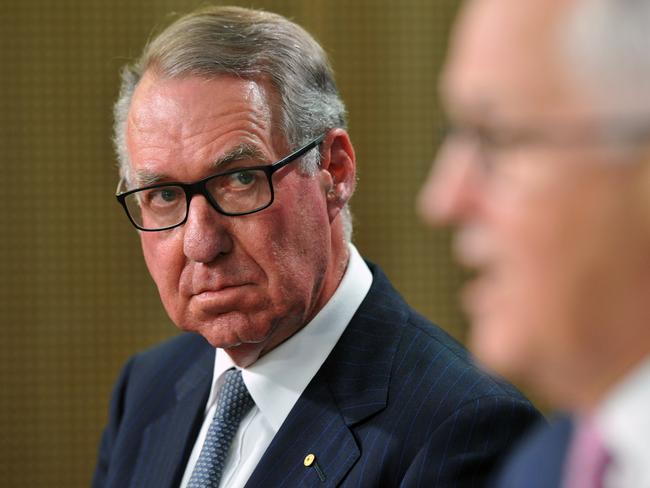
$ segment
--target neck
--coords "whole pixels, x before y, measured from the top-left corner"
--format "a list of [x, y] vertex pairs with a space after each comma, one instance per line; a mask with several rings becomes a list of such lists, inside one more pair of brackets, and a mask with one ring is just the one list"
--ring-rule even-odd
[[650, 350], [648, 350], [646, 341], [646, 347], [634, 351], [628, 350], [627, 354], [619, 357], [617, 361], [606, 360], [601, 362], [607, 367], [593, 368], [588, 375], [584, 375], [582, 383], [576, 380], [572, 384], [573, 388], [567, 387], [565, 392], [558, 392], [556, 404], [562, 408], [575, 412], [581, 415], [591, 415], [600, 406], [616, 387], [626, 380], [642, 363], [650, 357]]

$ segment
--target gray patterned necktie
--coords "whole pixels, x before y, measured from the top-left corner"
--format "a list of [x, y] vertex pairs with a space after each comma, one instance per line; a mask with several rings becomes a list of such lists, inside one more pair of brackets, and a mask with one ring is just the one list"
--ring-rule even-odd
[[225, 380], [220, 390], [215, 414], [208, 430], [207, 435], [198, 459], [186, 488], [218, 488], [229, 448], [241, 420], [252, 407], [254, 402], [243, 381], [241, 371], [234, 368], [225, 372]]

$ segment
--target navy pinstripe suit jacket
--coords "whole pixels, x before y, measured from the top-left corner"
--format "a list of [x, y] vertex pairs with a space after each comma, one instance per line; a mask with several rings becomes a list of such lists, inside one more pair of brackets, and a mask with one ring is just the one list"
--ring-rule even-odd
[[[475, 366], [464, 349], [449, 336], [408, 307], [380, 270], [371, 265], [374, 277], [372, 288], [334, 349], [297, 402], [248, 481], [247, 487], [415, 487], [482, 486], [493, 468], [528, 425], [540, 416], [530, 403], [508, 384], [491, 378]], [[185, 334], [132, 358], [124, 368], [113, 395], [108, 425], [101, 440], [99, 459], [93, 482], [93, 487], [177, 487], [200, 426], [211, 383], [215, 351], [199, 336]], [[309, 452], [316, 455], [316, 462], [307, 468], [302, 462]]]

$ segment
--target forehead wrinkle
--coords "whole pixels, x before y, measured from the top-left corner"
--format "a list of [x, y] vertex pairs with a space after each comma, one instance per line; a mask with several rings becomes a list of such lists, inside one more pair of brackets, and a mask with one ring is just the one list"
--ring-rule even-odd
[[[253, 144], [247, 143], [241, 143], [226, 153], [215, 160], [211, 165], [215, 169], [220, 166], [237, 161], [246, 160], [256, 160], [263, 163], [268, 162], [268, 158], [264, 154], [258, 147]], [[135, 171], [135, 182], [138, 187], [153, 185], [169, 178], [166, 175], [154, 172], [145, 168], [140, 168]]]
[[200, 137], [214, 133], [220, 133], [224, 128], [233, 125], [246, 125], [252, 133], [257, 130], [264, 130], [269, 126], [271, 119], [268, 113], [269, 109], [266, 107], [249, 106], [245, 100], [233, 102], [229, 107], [209, 107], [209, 113], [201, 113], [200, 111], [188, 112], [186, 118], [193, 123], [180, 127], [179, 139], [187, 142]]

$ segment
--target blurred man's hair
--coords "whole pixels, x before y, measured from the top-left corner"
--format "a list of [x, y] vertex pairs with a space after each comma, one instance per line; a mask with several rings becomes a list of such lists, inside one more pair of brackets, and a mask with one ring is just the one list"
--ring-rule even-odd
[[605, 110], [624, 112], [631, 116], [638, 115], [648, 117], [650, 123], [650, 2], [646, 0], [579, 0], [569, 18], [564, 40], [570, 63], [582, 81], [586, 82], [593, 88], [596, 95], [603, 100]]

